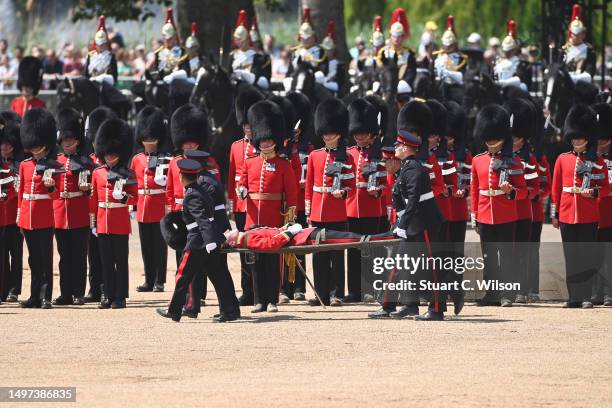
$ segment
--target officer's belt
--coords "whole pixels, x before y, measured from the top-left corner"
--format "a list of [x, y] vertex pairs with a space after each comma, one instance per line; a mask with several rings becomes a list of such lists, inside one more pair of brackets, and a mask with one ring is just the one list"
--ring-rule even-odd
[[495, 190], [492, 189], [488, 190], [479, 190], [479, 194], [484, 196], [488, 196], [490, 197], [504, 195], [505, 193], [501, 190]]
[[183, 205], [183, 199], [181, 198], [175, 198], [174, 203], [175, 201], [175, 204], [179, 205]]
[[572, 194], [578, 194], [582, 193], [582, 191], [581, 187], [563, 187], [562, 190], [564, 192]]
[[23, 194], [23, 199], [30, 201], [40, 200], [51, 199], [51, 196], [48, 194]]
[[127, 205], [123, 203], [109, 202], [98, 202], [98, 207], [103, 208], [109, 209], [110, 208], [120, 208], [127, 207]]
[[431, 192], [425, 193], [420, 195], [419, 200], [419, 202], [427, 201], [428, 200], [434, 198], [434, 194], [433, 191], [429, 191]]
[[331, 187], [317, 186], [313, 186], [313, 190], [314, 192], [323, 193], [330, 193], [332, 192], [332, 188]]
[[60, 198], [65, 199], [70, 199], [84, 196], [84, 192], [79, 191], [77, 192], [70, 192], [64, 191], [66, 192], [60, 192]]
[[[199, 225], [195, 221], [191, 223], [186, 225], [186, 229], [189, 231], [197, 227]], [[214, 222], [214, 217], [210, 217], [209, 219], [208, 217], [208, 221], [212, 222], [213, 220]]]
[[219, 204], [218, 206], [217, 204], [214, 208], [215, 211], [222, 210], [224, 210], [226, 208], [224, 204]]
[[279, 201], [283, 199], [283, 194], [279, 193], [249, 193], [249, 197], [253, 200], [266, 201]]
[[138, 189], [138, 194], [145, 195], [156, 195], [165, 193], [165, 190], [163, 189]]

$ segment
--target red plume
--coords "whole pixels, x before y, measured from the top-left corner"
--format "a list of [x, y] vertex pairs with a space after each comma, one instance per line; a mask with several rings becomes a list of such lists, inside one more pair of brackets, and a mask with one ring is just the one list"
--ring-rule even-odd
[[106, 29], [105, 21], [105, 18], [102, 14], [99, 18], [99, 22], [98, 31], [101, 30], [103, 30], [104, 32], [108, 31]]
[[196, 36], [197, 30], [197, 25], [195, 21], [191, 23], [191, 34], [194, 38]]
[[509, 35], [516, 39], [516, 24], [514, 20], [513, 19], [509, 19], [507, 23], [507, 29], [508, 35]]
[[246, 28], [248, 28], [247, 21], [247, 14], [245, 10], [240, 10], [235, 26], [235, 28], [237, 28], [241, 25], [245, 27]]
[[576, 19], [580, 20], [581, 18], [581, 8], [579, 4], [574, 4], [572, 8], [572, 14], [570, 22]]
[[410, 29], [407, 17], [405, 12], [403, 8], [396, 8], [393, 12], [391, 17], [391, 21], [390, 24], [393, 24], [395, 22], [399, 22], [402, 24], [404, 31], [404, 37], [407, 38], [410, 36]]
[[258, 30], [258, 26], [257, 19], [256, 15], [254, 15], [251, 20], [251, 29]]
[[328, 22], [327, 29], [327, 35], [331, 36], [335, 43], [336, 39], [336, 30], [335, 21], [331, 20]]
[[174, 27], [173, 14], [173, 10], [170, 6], [168, 9], [167, 7], [166, 17], [166, 21], [167, 23], [171, 23]]
[[455, 33], [454, 20], [454, 16], [450, 15], [447, 18], [447, 30], [451, 30], [454, 34]]
[[310, 8], [308, 7], [304, 7], [303, 10], [302, 23], [306, 22], [311, 23], [310, 14]]
[[376, 16], [374, 22], [373, 31], [382, 31], [382, 17], [380, 16]]

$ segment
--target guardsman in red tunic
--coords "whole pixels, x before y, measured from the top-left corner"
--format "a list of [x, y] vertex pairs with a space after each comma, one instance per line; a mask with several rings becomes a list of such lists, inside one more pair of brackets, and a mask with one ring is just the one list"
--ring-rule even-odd
[[[599, 197], [599, 217], [598, 232], [599, 250], [603, 251], [603, 262], [595, 283], [593, 298], [595, 304], [601, 302], [605, 306], [612, 306], [612, 250], [611, 246], [612, 238], [612, 196], [609, 192], [608, 195]], [[598, 146], [598, 154], [603, 158], [608, 170], [608, 181], [612, 174], [612, 145], [611, 141], [612, 137], [612, 105], [604, 103], [599, 103], [592, 106], [598, 116], [599, 135]]]
[[[241, 178], [237, 188], [237, 196], [247, 201], [246, 231], [255, 225], [263, 225], [273, 227], [279, 227], [289, 220], [294, 221], [297, 202], [297, 183], [290, 163], [287, 159], [279, 157], [278, 153], [282, 150], [282, 142], [286, 134], [284, 117], [281, 108], [275, 103], [268, 101], [259, 101], [248, 110], [248, 121], [251, 126], [253, 143], [260, 155], [246, 160], [243, 167]], [[253, 274], [255, 306], [253, 313], [265, 311], [276, 313], [279, 296], [281, 272], [280, 267], [280, 256], [272, 254], [258, 254]]]
[[539, 194], [540, 186], [537, 160], [533, 154], [529, 142], [534, 136], [537, 130], [536, 128], [539, 124], [536, 117], [537, 111], [534, 104], [530, 100], [519, 98], [512, 98], [505, 103], [504, 107], [511, 117], [511, 131], [513, 142], [513, 153], [520, 161], [524, 169], [524, 178], [527, 185], [528, 193], [526, 199], [516, 200], [517, 212], [517, 220], [515, 226], [514, 242], [518, 243], [514, 246], [515, 275], [521, 287], [515, 298], [515, 303], [526, 303], [528, 293], [529, 261], [529, 254], [532, 249], [531, 245], [527, 244], [530, 240], [532, 222], [533, 218], [532, 201]]
[[591, 300], [593, 280], [597, 270], [596, 254], [597, 230], [599, 219], [598, 198], [608, 196], [610, 189], [607, 166], [603, 158], [597, 155], [597, 115], [593, 109], [583, 104], [577, 104], [569, 111], [564, 126], [564, 139], [573, 146], [573, 150], [558, 156], [553, 173], [553, 179], [551, 191], [551, 215], [553, 226], [560, 229], [563, 242], [566, 267], [566, 280], [569, 296], [566, 308], [593, 308]]
[[55, 234], [59, 256], [60, 289], [62, 294], [53, 301], [53, 305], [83, 305], [87, 273], [87, 262], [88, 244], [90, 231], [89, 210], [90, 181], [94, 165], [88, 156], [80, 154], [84, 147], [84, 139], [83, 118], [79, 112], [71, 108], [66, 108], [59, 111], [57, 117], [58, 137], [63, 153], [58, 155], [57, 160], [62, 166], [64, 173], [59, 175], [59, 183], [55, 186], [59, 193], [59, 198], [54, 199]]
[[[330, 98], [319, 104], [315, 112], [315, 134], [323, 140], [325, 147], [311, 152], [308, 159], [308, 165], [306, 174], [305, 207], [307, 216], [313, 226], [340, 231], [347, 231], [346, 199], [350, 191], [355, 188], [355, 172], [353, 158], [346, 153], [346, 136], [348, 132], [348, 110], [340, 99]], [[345, 274], [344, 261], [344, 251], [328, 251], [313, 254], [313, 269], [315, 289], [326, 305], [341, 306], [344, 293]], [[318, 305], [319, 301], [315, 298], [308, 302], [314, 306]]]
[[382, 155], [387, 173], [387, 180], [383, 198], [383, 206], [389, 225], [392, 225], [396, 222], [397, 216], [396, 210], [392, 202], [392, 190], [397, 178], [398, 172], [401, 167], [401, 162], [395, 155], [395, 146], [384, 146], [382, 149]]
[[92, 178], [92, 194], [90, 202], [90, 226], [98, 236], [99, 249], [102, 262], [105, 298], [101, 301], [99, 308], [104, 309], [112, 308], [116, 309], [125, 308], [129, 290], [129, 265], [128, 261], [129, 237], [131, 230], [130, 218], [128, 206], [137, 204], [137, 184], [133, 174], [128, 167], [132, 151], [133, 139], [132, 131], [126, 122], [119, 119], [110, 119], [101, 124], [96, 136], [95, 145], [96, 156], [105, 164], [94, 170]]
[[21, 128], [21, 139], [24, 149], [29, 149], [34, 157], [21, 162], [19, 172], [19, 182], [17, 224], [21, 229], [24, 235], [29, 255], [28, 260], [31, 273], [31, 282], [30, 299], [21, 302], [21, 306], [27, 308], [37, 307], [48, 309], [52, 307], [51, 303], [53, 280], [52, 274], [53, 256], [53, 235], [54, 225], [53, 200], [59, 196], [57, 186], [59, 182], [59, 174], [61, 165], [55, 159], [54, 150], [57, 132], [55, 120], [50, 112], [39, 108], [35, 108], [28, 111], [24, 117]]
[[[355, 189], [349, 191], [346, 204], [348, 231], [363, 235], [371, 235], [381, 232], [380, 222], [384, 213], [381, 202], [386, 183], [386, 172], [381, 157], [380, 144], [376, 139], [379, 133], [378, 109], [364, 99], [359, 99], [348, 105], [349, 117], [349, 136], [355, 140], [356, 145], [346, 150], [347, 154], [352, 157], [355, 168]], [[347, 282], [348, 294], [342, 301], [349, 302], [358, 302], [362, 300], [362, 268], [361, 251], [356, 249], [348, 249], [347, 254]]]
[[[501, 106], [490, 104], [482, 108], [477, 115], [474, 136], [486, 145], [487, 151], [473, 158], [470, 189], [471, 205], [471, 218], [480, 236], [483, 255], [485, 259], [484, 279], [510, 283], [515, 282], [512, 265], [512, 253], [515, 225], [517, 218], [516, 201], [527, 198], [528, 192], [521, 163], [512, 153], [512, 141], [510, 133], [510, 116]], [[482, 306], [511, 306], [514, 295], [511, 291], [488, 291], [484, 298], [478, 303]]]
[[23, 157], [23, 151], [20, 140], [20, 117], [11, 111], [0, 112], [0, 120], [3, 126], [0, 138], [0, 152], [1, 156], [0, 173], [0, 223], [2, 231], [0, 235], [0, 276], [0, 284], [2, 288], [0, 299], [10, 302], [17, 302], [18, 296], [21, 292], [23, 265], [23, 237], [16, 223], [17, 222], [19, 167]]
[[[98, 237], [90, 232], [89, 239], [88, 261], [89, 265], [89, 291], [83, 300], [87, 303], [97, 303], [101, 301], [104, 294], [103, 287], [103, 273], [98, 244]], [[96, 167], [104, 165], [96, 156], [94, 150], [95, 137], [98, 129], [103, 122], [108, 119], [116, 119], [117, 115], [109, 108], [104, 106], [99, 106], [90, 113], [85, 122], [85, 137], [87, 148], [91, 149], [90, 158]]]
[[42, 81], [43, 70], [41, 61], [37, 58], [30, 56], [23, 58], [19, 65], [17, 86], [22, 95], [14, 99], [11, 103], [11, 110], [21, 117], [23, 117], [27, 111], [33, 108], [46, 108], [45, 102], [36, 97], [39, 91]]
[[[207, 144], [207, 133], [204, 129], [208, 126], [208, 119], [206, 113], [191, 104], [186, 104], [177, 109], [173, 114], [171, 120], [171, 135], [172, 141], [179, 154], [172, 159], [169, 165], [167, 176], [166, 189], [166, 202], [171, 212], [181, 212], [184, 195], [184, 190], [180, 180], [180, 173], [177, 166], [178, 159], [184, 158], [181, 152], [190, 149], [194, 150], [199, 149], [205, 149]], [[220, 177], [219, 168], [214, 158], [210, 155], [207, 167], [209, 172], [214, 175], [220, 182]], [[176, 251], [176, 256], [177, 268], [180, 264], [180, 251]]]
[[131, 169], [136, 177], [138, 185], [138, 201], [136, 215], [138, 225], [145, 276], [145, 282], [135, 288], [139, 292], [163, 292], [166, 280], [167, 256], [167, 246], [163, 239], [159, 223], [165, 212], [166, 199], [165, 192], [169, 163], [171, 159], [167, 154], [161, 151], [166, 142], [167, 126], [165, 116], [161, 109], [151, 106], [146, 106], [137, 116], [135, 133], [136, 143], [144, 150], [132, 158]]
[[[239, 198], [236, 194], [236, 187], [240, 179], [245, 160], [250, 157], [256, 156], [257, 154], [254, 147], [251, 142], [252, 133], [247, 118], [248, 109], [255, 103], [263, 99], [263, 95], [253, 86], [243, 85], [236, 98], [235, 107], [237, 124], [242, 128], [244, 134], [243, 138], [233, 143], [230, 149], [229, 167], [227, 184], [228, 204], [230, 212], [234, 214], [234, 220], [239, 231], [244, 231], [246, 222], [246, 201]], [[252, 264], [247, 263], [247, 255], [240, 253], [241, 273], [241, 284], [242, 294], [239, 298], [240, 305], [253, 305]]]

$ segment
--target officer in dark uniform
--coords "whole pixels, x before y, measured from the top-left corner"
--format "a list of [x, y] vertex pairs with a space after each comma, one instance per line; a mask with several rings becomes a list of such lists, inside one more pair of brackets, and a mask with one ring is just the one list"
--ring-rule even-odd
[[[189, 286], [196, 274], [201, 272], [210, 261], [211, 253], [219, 249], [226, 237], [219, 230], [215, 224], [214, 213], [214, 200], [202, 185], [198, 184], [197, 179], [202, 170], [202, 166], [196, 161], [188, 159], [180, 159], [177, 164], [181, 177], [181, 182], [186, 189], [183, 204], [183, 218], [188, 229], [187, 242], [183, 251], [183, 256], [177, 275], [175, 291], [168, 308], [160, 308], [156, 310], [162, 317], [170, 318], [176, 322], [180, 321]], [[215, 288], [219, 301], [220, 314], [212, 319], [217, 322], [223, 322], [235, 320], [239, 317], [232, 300], [235, 296], [231, 286], [231, 277], [225, 269], [209, 268], [208, 275]]]

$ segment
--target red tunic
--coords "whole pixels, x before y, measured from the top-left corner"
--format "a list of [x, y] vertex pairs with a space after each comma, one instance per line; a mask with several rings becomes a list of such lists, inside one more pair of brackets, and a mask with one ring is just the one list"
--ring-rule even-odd
[[[322, 148], [310, 153], [308, 160], [305, 196], [306, 202], [306, 214], [311, 221], [320, 222], [341, 222], [346, 221], [347, 217], [346, 206], [345, 200], [341, 198], [335, 198], [331, 193], [331, 188], [334, 177], [325, 175], [328, 165], [332, 164], [336, 155], [336, 151]], [[351, 155], [347, 155], [347, 159], [345, 164], [346, 168], [343, 168], [342, 173], [349, 178], [342, 180], [342, 187], [350, 192], [355, 187], [354, 170], [354, 163]]]
[[550, 195], [551, 185], [551, 177], [550, 166], [547, 160], [546, 156], [542, 155], [538, 163], [539, 187], [540, 194], [537, 200], [532, 200], [532, 206], [533, 222], [543, 222], [544, 218], [544, 214], [543, 199]]
[[33, 108], [46, 108], [46, 105], [44, 101], [36, 97], [31, 98], [33, 99], [28, 100], [27, 101], [25, 97], [21, 96], [13, 99], [11, 103], [11, 110], [17, 114], [21, 117], [23, 117], [27, 111]]
[[[185, 158], [182, 156], [177, 156], [172, 159], [169, 165], [165, 190], [166, 204], [169, 205], [172, 212], [177, 212], [182, 210], [182, 205], [184, 197], [184, 189], [180, 181], [180, 173], [177, 164], [178, 160]], [[214, 158], [210, 156], [207, 163], [207, 168], [215, 177], [219, 181], [221, 182], [219, 168]]]
[[[307, 163], [302, 164], [302, 161], [298, 149], [298, 145], [297, 143], [292, 146], [290, 161], [295, 174], [298, 188], [298, 199], [297, 212], [305, 212], [305, 191], [306, 181]], [[313, 151], [313, 145], [308, 145], [309, 153]], [[306, 163], [308, 158], [306, 157]]]
[[[297, 184], [289, 160], [276, 156], [266, 161], [262, 156], [256, 156], [247, 159], [244, 164], [238, 188], [245, 187], [249, 194], [246, 199], [247, 208], [246, 229], [253, 225], [260, 224], [272, 227], [277, 227], [283, 224], [282, 209], [297, 206]], [[260, 194], [268, 194], [277, 195], [279, 198], [260, 199]]]
[[[482, 153], [473, 158], [472, 166], [470, 192], [471, 204], [471, 210], [474, 217], [479, 223], [488, 224], [502, 224], [517, 221], [517, 217], [516, 200], [520, 200], [526, 198], [528, 193], [526, 183], [523, 174], [510, 175], [508, 181], [515, 188], [514, 199], [510, 199], [499, 190], [500, 172], [494, 171], [493, 166], [494, 161], [501, 158], [499, 153], [494, 156], [488, 153]], [[515, 157], [511, 166], [510, 170], [523, 170], [522, 166], [517, 158]]]
[[377, 164], [377, 171], [378, 175], [377, 180], [378, 186], [382, 189], [380, 197], [375, 197], [367, 193], [368, 178], [363, 175], [363, 166], [370, 163], [371, 148], [361, 148], [354, 146], [346, 150], [352, 158], [355, 165], [355, 189], [350, 190], [346, 202], [347, 217], [356, 218], [380, 217], [386, 214], [382, 204], [383, 200], [382, 193], [386, 188], [387, 179], [386, 178], [387, 174], [383, 164]]
[[261, 227], [250, 230], [241, 236], [240, 247], [262, 251], [276, 251], [286, 246], [304, 245], [306, 243], [311, 232], [317, 228], [312, 227], [304, 229], [291, 238], [289, 236], [285, 231], [278, 228]]
[[165, 214], [166, 196], [166, 186], [161, 186], [155, 182], [155, 169], [149, 169], [149, 163], [151, 156], [143, 152], [133, 157], [131, 165], [131, 169], [136, 176], [138, 188], [138, 197], [136, 218], [139, 223], [150, 223], [159, 222]]
[[240, 179], [244, 162], [248, 158], [256, 155], [255, 148], [247, 139], [244, 138], [235, 142], [231, 145], [230, 152], [228, 178], [227, 182], [228, 200], [231, 200], [230, 205], [234, 205], [231, 211], [236, 212], [246, 212], [246, 201], [238, 198], [236, 194], [236, 186]]
[[0, 190], [2, 197], [0, 197], [0, 227], [3, 227], [16, 224], [18, 203], [16, 187], [18, 183], [18, 177], [10, 168], [9, 163], [3, 161], [0, 166], [3, 171], [0, 175]]
[[[452, 216], [451, 201], [452, 194], [456, 193], [457, 179], [457, 170], [453, 161], [448, 159], [439, 161], [435, 155], [435, 151], [430, 152], [430, 158], [434, 159], [437, 166], [433, 168], [435, 177], [432, 181], [432, 190], [434, 191], [438, 190], [441, 193], [435, 195], [436, 202], [445, 220], [449, 221]], [[438, 182], [438, 177], [441, 183]], [[437, 188], [434, 190], [434, 185]]]
[[445, 219], [445, 220], [450, 211], [450, 204], [448, 198], [444, 196], [447, 190], [442, 172], [442, 168], [438, 162], [437, 157], [430, 151], [426, 162], [422, 163], [429, 173], [433, 193], [439, 208]]
[[[608, 195], [599, 197], [598, 207], [599, 209], [599, 222], [598, 226], [600, 229], [612, 227], [612, 190]], [[610, 179], [612, 176], [612, 160], [609, 161], [607, 153], [603, 156], [608, 170], [608, 180], [610, 183]]]
[[90, 214], [96, 214], [96, 228], [98, 234], [112, 234], [127, 235], [131, 233], [131, 228], [128, 205], [134, 205], [137, 201], [137, 184], [126, 185], [124, 190], [128, 195], [128, 201], [123, 204], [119, 201], [113, 198], [112, 194], [114, 187], [114, 182], [108, 182], [107, 178], [109, 171], [108, 166], [101, 166], [94, 170], [92, 174], [92, 193], [90, 201]]
[[73, 173], [70, 164], [70, 158], [63, 154], [59, 154], [57, 158], [58, 162], [62, 163], [66, 173], [58, 175], [59, 182], [56, 188], [59, 192], [59, 197], [53, 202], [55, 221], [55, 228], [60, 229], [67, 229], [86, 228], [90, 226], [89, 215], [89, 193], [80, 190], [78, 184], [79, 173]]
[[527, 185], [528, 195], [525, 199], [516, 200], [517, 210], [517, 220], [533, 220], [532, 203], [532, 199], [536, 197], [539, 193], [540, 187], [538, 168], [538, 163], [534, 155], [530, 153], [528, 162], [520, 161], [524, 169], [524, 177]]
[[[595, 223], [599, 221], [598, 199], [589, 197], [583, 197], [578, 191], [582, 185], [583, 177], [576, 174], [576, 169], [579, 164], [584, 162], [584, 154], [577, 155], [573, 152], [568, 152], [559, 155], [555, 164], [551, 193], [552, 203], [554, 206], [551, 211], [551, 214], [558, 214], [559, 221], [567, 224], [590, 223]], [[593, 175], [600, 174], [604, 175], [602, 179], [596, 180], [592, 180], [591, 187], [599, 187], [599, 196], [603, 197], [607, 196], [610, 190], [608, 176], [608, 170], [603, 158], [598, 157], [592, 171]]]
[[59, 186], [59, 179], [58, 175], [53, 176], [56, 186], [51, 193], [43, 183], [43, 174], [37, 174], [35, 170], [36, 166], [36, 162], [30, 158], [21, 162], [19, 170], [18, 213], [18, 226], [24, 229], [30, 230], [50, 228], [54, 228], [54, 221], [53, 200], [59, 197], [59, 192], [57, 186]]
[[459, 175], [470, 176], [472, 165], [472, 153], [466, 150], [465, 161], [460, 163], [456, 159], [456, 151], [450, 151], [446, 162], [452, 162], [452, 164], [456, 170], [456, 173], [454, 179], [450, 180], [452, 184], [452, 191], [456, 192], [460, 187], [466, 192], [463, 198], [458, 198], [454, 196], [449, 197], [450, 210], [448, 215], [447, 221], [469, 221], [468, 203], [467, 199], [470, 181], [464, 179], [461, 186], [459, 184]]

